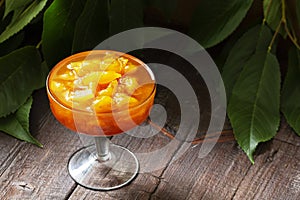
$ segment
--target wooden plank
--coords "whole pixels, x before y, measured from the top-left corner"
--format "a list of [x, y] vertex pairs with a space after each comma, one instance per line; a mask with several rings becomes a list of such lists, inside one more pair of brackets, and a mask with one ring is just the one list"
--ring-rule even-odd
[[[113, 200], [116, 199], [126, 199], [130, 200], [135, 199], [149, 199], [151, 194], [155, 189], [157, 185], [160, 181], [160, 177], [165, 167], [151, 172], [143, 172], [138, 174], [137, 178], [133, 180], [130, 184], [120, 189], [106, 192], [92, 191], [82, 187], [78, 186], [71, 195], [69, 199], [109, 199]], [[122, 134], [114, 137], [112, 140], [113, 143], [123, 146], [127, 148], [136, 154], [141, 153], [145, 153], [154, 151], [164, 147], [170, 142], [169, 138], [160, 133], [154, 135], [151, 133], [149, 133], [152, 137], [146, 139], [134, 137], [126, 134]], [[174, 151], [171, 150], [164, 155], [165, 166], [167, 166], [169, 162], [172, 158], [177, 148], [174, 148]], [[142, 163], [141, 170], [142, 170], [148, 167], [153, 164], [150, 160], [150, 163], [144, 162], [144, 166]], [[151, 128], [149, 131], [157, 132], [155, 129]], [[140, 130], [133, 130], [138, 132]], [[131, 134], [135, 134], [132, 131]]]
[[277, 134], [275, 137], [275, 139], [292, 144], [299, 147], [300, 145], [300, 138], [292, 129], [287, 123], [285, 119], [283, 117], [282, 119], [279, 132]]
[[262, 144], [258, 150], [255, 165], [251, 165], [247, 157], [237, 145], [233, 142], [229, 142], [221, 144], [217, 144], [213, 150], [208, 156], [202, 159], [197, 158], [197, 153], [199, 147], [191, 149], [182, 157], [169, 166], [164, 172], [161, 178], [161, 182], [156, 190], [151, 197], [151, 199], [246, 199], [299, 199], [300, 195], [300, 157], [299, 153], [300, 149], [295, 145], [276, 140], [272, 142]]
[[234, 199], [281, 199], [298, 200], [300, 197], [300, 148], [291, 144], [282, 142], [280, 141], [274, 140], [266, 144], [262, 150], [262, 152], [256, 159], [255, 165], [252, 166], [243, 180], [240, 185], [233, 198]]
[[8, 167], [9, 163], [11, 163], [14, 158], [19, 151], [23, 143], [14, 138], [4, 133], [0, 132], [0, 171], [0, 175], [3, 174], [7, 167]]
[[5, 153], [1, 152], [1, 156], [6, 156], [11, 159], [3, 159], [2, 167], [5, 167], [0, 175], [0, 189], [1, 187], [0, 199], [63, 199], [67, 194], [75, 185], [71, 178], [68, 176], [67, 167], [67, 163], [70, 156], [76, 149], [81, 146], [78, 137], [73, 133], [65, 128], [55, 120], [50, 111], [46, 95], [44, 90], [39, 90], [34, 96], [34, 102], [31, 114], [31, 133], [44, 145], [43, 149], [37, 147], [28, 143], [17, 141], [14, 139], [4, 136], [8, 139], [2, 140], [0, 144], [3, 145], [3, 140], [16, 145], [15, 146], [7, 145], [2, 148], [6, 151]]
[[87, 199], [91, 200], [96, 199], [114, 200], [118, 199], [127, 200], [138, 200], [149, 199], [151, 193], [155, 188], [158, 182], [157, 178], [150, 175], [144, 174], [139, 174], [138, 176], [131, 184], [120, 189], [115, 190], [106, 192], [96, 191], [89, 190], [80, 186], [77, 186], [75, 190], [70, 197], [69, 200], [80, 200]]
[[[1, 151], [0, 158], [0, 175], [5, 171], [8, 166], [16, 156], [19, 152], [22, 146], [26, 144], [26, 143], [16, 139], [4, 133], [0, 132], [0, 153]], [[43, 122], [45, 114], [49, 111], [48, 101], [47, 101], [45, 92], [42, 88], [41, 90], [36, 91], [33, 97], [34, 98], [33, 105], [31, 111], [30, 119], [31, 123], [30, 128], [33, 135], [34, 137], [38, 132], [38, 128]]]
[[[281, 129], [273, 141], [260, 145], [255, 156], [256, 163], [252, 166], [246, 156], [234, 141], [223, 143], [217, 143], [213, 150], [204, 158], [198, 158], [200, 145], [187, 149], [183, 155], [177, 159], [178, 151], [184, 149], [186, 144], [167, 137], [152, 127], [143, 132], [138, 129], [132, 131], [130, 135], [122, 134], [112, 138], [112, 142], [128, 148], [137, 154], [146, 153], [139, 159], [150, 162], [141, 166], [141, 172], [131, 184], [120, 189], [107, 192], [92, 191], [77, 185], [69, 176], [67, 170], [67, 162], [72, 153], [82, 145], [76, 134], [72, 133], [57, 122], [49, 111], [48, 103], [45, 91], [41, 91], [37, 101], [34, 101], [33, 110], [31, 117], [31, 126], [32, 132], [44, 145], [43, 150], [33, 145], [27, 144], [0, 133], [0, 164], [0, 186], [1, 190], [0, 199], [110, 199], [216, 199], [300, 199], [300, 159], [299, 155], [300, 137], [296, 136], [286, 123], [281, 123]], [[167, 122], [167, 128], [172, 134], [176, 133], [180, 113], [178, 106], [171, 95], [162, 91], [158, 91], [156, 102], [164, 104], [170, 117]], [[173, 148], [159, 154], [156, 160], [147, 160], [147, 154], [156, 150], [162, 149], [173, 141], [175, 141]], [[202, 109], [201, 116], [204, 121], [199, 130], [202, 134], [208, 121], [208, 110]], [[158, 170], [150, 171], [144, 169], [151, 169], [151, 164], [162, 161], [166, 162]], [[152, 136], [148, 138], [138, 138], [142, 136]]]
[[0, 132], [0, 153], [1, 151], [0, 158], [0, 163], [2, 163], [6, 160], [8, 155], [12, 154], [12, 149], [16, 149], [19, 144], [18, 140], [4, 133]]
[[204, 158], [198, 158], [200, 146], [191, 148], [182, 156], [171, 164], [164, 172], [161, 178], [161, 182], [151, 198], [156, 199], [229, 199], [234, 193], [251, 165], [247, 158], [242, 151], [238, 149], [235, 142], [229, 142], [225, 143], [217, 143], [211, 152]]
[[67, 163], [70, 156], [80, 145], [77, 136], [62, 126], [54, 119], [52, 115], [48, 115], [47, 122], [41, 129], [37, 137], [44, 145], [43, 150], [33, 145], [27, 144], [23, 145], [18, 153], [8, 165], [9, 166], [0, 177], [0, 188], [3, 188], [0, 194], [0, 199], [60, 199], [65, 196], [68, 191], [74, 186], [74, 183], [68, 175], [67, 170]]

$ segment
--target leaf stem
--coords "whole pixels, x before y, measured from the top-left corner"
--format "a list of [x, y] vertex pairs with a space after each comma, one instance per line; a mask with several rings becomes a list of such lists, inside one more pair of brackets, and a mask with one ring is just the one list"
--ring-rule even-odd
[[42, 43], [42, 41], [41, 39], [37, 45], [36, 44], [36, 49], [39, 49]]
[[282, 22], [281, 20], [279, 23], [280, 24], [278, 24], [274, 34], [268, 47], [268, 52], [269, 54], [271, 50], [275, 40], [279, 32]]
[[300, 47], [298, 43], [297, 42], [297, 38], [292, 36], [292, 34], [291, 34], [289, 29], [288, 26], [286, 18], [286, 7], [285, 0], [282, 0], [282, 16], [281, 21], [284, 25], [285, 30], [288, 36], [294, 45], [300, 50]]
[[[282, 14], [281, 19], [277, 27], [276, 28], [275, 32], [273, 36], [269, 46], [268, 47], [268, 52], [270, 52], [274, 43], [275, 39], [277, 36], [279, 32], [280, 28], [283, 23], [284, 27], [284, 28], [288, 36], [294, 45], [300, 50], [300, 46], [297, 42], [297, 37], [294, 37], [291, 33], [288, 27], [286, 15], [286, 4], [285, 0], [281, 0], [282, 8]], [[263, 23], [264, 24], [266, 18], [265, 16]], [[268, 6], [268, 10], [269, 9], [271, 2]], [[292, 30], [293, 32], [293, 29]]]
[[291, 29], [292, 33], [292, 35], [296, 42], [297, 42], [297, 38], [295, 30], [292, 28], [291, 27], [292, 31]]
[[281, 21], [284, 23], [286, 23], [286, 13], [285, 10], [286, 10], [285, 6], [286, 8], [285, 4], [285, 0], [281, 0], [282, 4], [282, 14]]
[[294, 38], [291, 34], [288, 28], [287, 23], [283, 24], [286, 26], [284, 26], [286, 33], [287, 31], [287, 34], [290, 39], [295, 46], [300, 50], [300, 46], [297, 42], [297, 38], [296, 37]]
[[272, 0], [270, 0], [265, 14], [263, 21], [263, 25], [265, 25], [268, 15], [269, 14], [272, 2]]

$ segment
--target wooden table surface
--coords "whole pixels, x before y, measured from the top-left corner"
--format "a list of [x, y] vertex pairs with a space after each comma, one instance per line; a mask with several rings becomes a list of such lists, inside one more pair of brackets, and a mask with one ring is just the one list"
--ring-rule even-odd
[[[68, 174], [67, 167], [68, 160], [72, 153], [83, 146], [77, 134], [63, 127], [51, 114], [44, 91], [39, 91], [32, 109], [31, 128], [34, 135], [44, 144], [44, 148], [39, 148], [33, 145], [19, 141], [0, 132], [0, 186], [1, 190], [0, 199], [83, 199], [172, 199], [176, 200], [187, 199], [296, 199], [300, 199], [300, 137], [297, 136], [283, 120], [276, 138], [258, 147], [255, 157], [256, 163], [252, 165], [233, 139], [225, 140], [220, 139], [211, 152], [204, 158], [199, 158], [198, 153], [201, 145], [192, 146], [179, 158], [171, 162], [176, 155], [176, 151], [168, 153], [165, 157], [167, 165], [163, 168], [152, 172], [140, 173], [129, 185], [117, 190], [106, 192], [88, 190], [76, 184]], [[134, 152], [150, 152], [169, 143], [171, 139], [161, 132], [147, 139], [141, 139], [124, 134], [113, 137], [112, 142], [125, 146]], [[184, 144], [178, 141], [178, 149]]]
[[[112, 137], [112, 142], [126, 147], [136, 153], [142, 152], [146, 153], [160, 149], [174, 140], [177, 146], [173, 151], [167, 152], [162, 159], [166, 163], [163, 168], [152, 171], [142, 172], [128, 185], [120, 189], [106, 192], [100, 191], [93, 191], [82, 187], [74, 182], [68, 174], [67, 166], [68, 160], [73, 153], [83, 146], [77, 134], [63, 127], [53, 116], [49, 108], [45, 90], [41, 90], [34, 93], [34, 102], [30, 118], [32, 134], [44, 145], [43, 149], [18, 140], [0, 132], [0, 200], [18, 199], [22, 200], [27, 199], [68, 199], [72, 200], [85, 199], [126, 199], [130, 200], [137, 199], [161, 199], [180, 200], [185, 199], [190, 200], [247, 199], [269, 200], [274, 199], [287, 200], [300, 199], [300, 140], [283, 119], [277, 136], [272, 140], [258, 146], [255, 156], [255, 164], [252, 165], [245, 154], [233, 139], [231, 131], [224, 132], [211, 152], [205, 158], [199, 158], [198, 154], [201, 146], [201, 138], [199, 145], [193, 145], [186, 150], [182, 156], [177, 156], [180, 148], [189, 142], [181, 141], [175, 138], [171, 139], [167, 134], [175, 134], [179, 116], [178, 109], [173, 97], [163, 88], [158, 88], [156, 102], [162, 104], [166, 108], [168, 115], [165, 131], [159, 132], [151, 137], [142, 139], [125, 134]], [[201, 137], [209, 119], [209, 107], [205, 106], [201, 108], [201, 123], [199, 132]], [[155, 126], [151, 126], [149, 133], [156, 130]], [[223, 129], [230, 128], [227, 122]], [[202, 102], [205, 95], [201, 93]]]

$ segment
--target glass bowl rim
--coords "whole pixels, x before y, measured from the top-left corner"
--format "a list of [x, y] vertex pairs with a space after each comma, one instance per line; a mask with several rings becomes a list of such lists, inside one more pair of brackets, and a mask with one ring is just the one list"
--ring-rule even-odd
[[[49, 72], [47, 76], [46, 83], [46, 89], [48, 94], [55, 103], [67, 110], [78, 113], [92, 115], [108, 115], [121, 113], [130, 110], [130, 111], [135, 110], [143, 106], [154, 94], [156, 90], [156, 80], [154, 75], [152, 71], [149, 66], [139, 59], [129, 54], [118, 51], [112, 50], [92, 50], [88, 51], [85, 51], [74, 54], [67, 57], [57, 63]], [[103, 54], [104, 55], [106, 53], [112, 53], [118, 56], [123, 56], [138, 63], [144, 67], [149, 74], [152, 79], [153, 79], [154, 83], [153, 89], [147, 98], [146, 97], [143, 101], [136, 105], [131, 107], [125, 107], [125, 109], [122, 109], [118, 110], [118, 109], [106, 112], [92, 112], [78, 109], [68, 106], [63, 103], [57, 98], [55, 98], [55, 96], [51, 90], [50, 92], [49, 83], [49, 78], [51, 74], [55, 69], [56, 68], [62, 65], [64, 65], [73, 60], [76, 58], [84, 57], [85, 58], [89, 56], [99, 54]]]

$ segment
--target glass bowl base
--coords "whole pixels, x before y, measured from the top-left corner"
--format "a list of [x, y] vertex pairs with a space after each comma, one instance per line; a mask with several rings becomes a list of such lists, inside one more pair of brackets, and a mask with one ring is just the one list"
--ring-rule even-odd
[[109, 149], [110, 153], [107, 160], [99, 159], [96, 152], [96, 146], [94, 145], [82, 148], [73, 154], [69, 161], [68, 165], [68, 169], [69, 173], [73, 180], [82, 186], [90, 189], [97, 190], [111, 190], [119, 188], [129, 183], [135, 178], [138, 173], [139, 168], [139, 164], [137, 158], [132, 152], [125, 148], [114, 144], [110, 144]]

